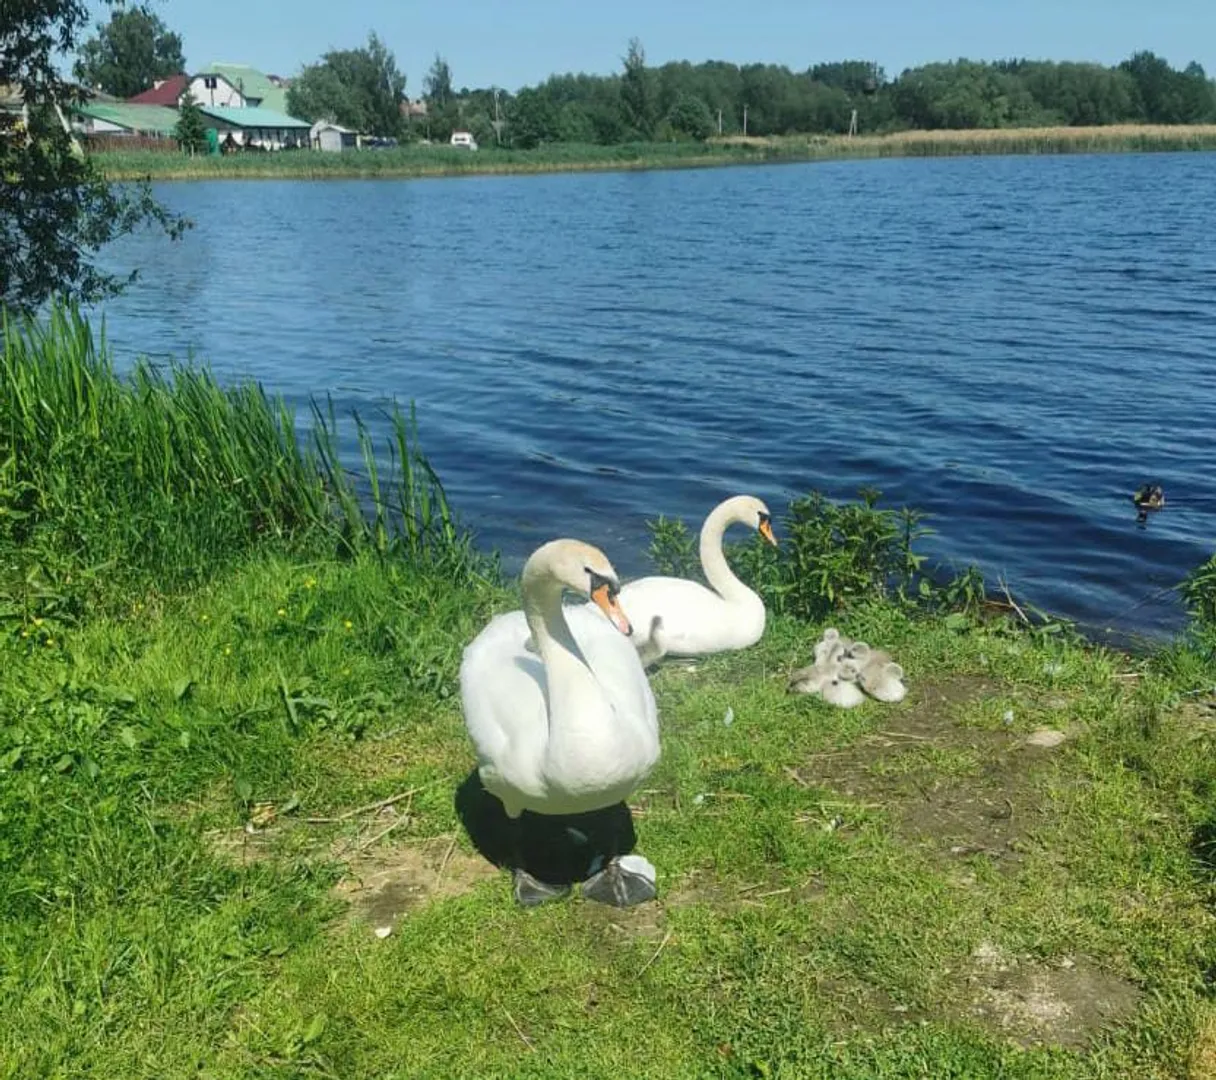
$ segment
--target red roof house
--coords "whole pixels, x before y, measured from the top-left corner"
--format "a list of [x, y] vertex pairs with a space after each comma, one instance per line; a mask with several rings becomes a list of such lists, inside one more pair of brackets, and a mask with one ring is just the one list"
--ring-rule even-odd
[[186, 74], [181, 73], [162, 80], [158, 80], [152, 88], [128, 99], [128, 103], [133, 104], [155, 105], [165, 107], [174, 108], [178, 106], [180, 97], [189, 84], [189, 78]]

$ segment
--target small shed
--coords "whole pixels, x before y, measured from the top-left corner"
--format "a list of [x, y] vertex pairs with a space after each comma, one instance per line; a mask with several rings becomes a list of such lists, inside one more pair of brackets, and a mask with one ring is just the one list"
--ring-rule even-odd
[[310, 141], [313, 149], [328, 152], [339, 152], [357, 147], [357, 134], [333, 122], [321, 120], [313, 124], [310, 130]]

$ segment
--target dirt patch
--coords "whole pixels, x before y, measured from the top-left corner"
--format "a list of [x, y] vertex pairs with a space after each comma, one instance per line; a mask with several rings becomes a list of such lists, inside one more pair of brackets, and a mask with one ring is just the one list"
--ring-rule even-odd
[[1084, 957], [1063, 959], [1054, 966], [1008, 957], [992, 944], [983, 943], [973, 952], [969, 970], [965, 976], [968, 991], [965, 1013], [1002, 1034], [1021, 1047], [1050, 1046], [1079, 1049], [1087, 1044], [1096, 1033], [1133, 1015], [1140, 995], [1131, 983], [1103, 971]]
[[804, 784], [828, 787], [862, 804], [890, 810], [901, 834], [950, 858], [984, 854], [1006, 868], [1019, 864], [1022, 840], [1045, 820], [1045, 812], [1037, 780], [1063, 738], [1037, 736], [1040, 746], [1015, 731], [978, 729], [958, 722], [958, 714], [967, 704], [1002, 691], [1000, 686], [983, 678], [964, 678], [915, 688], [909, 695], [910, 708], [892, 712], [888, 728], [861, 739], [848, 748], [819, 755], [793, 774]]
[[351, 914], [378, 929], [392, 926], [400, 919], [428, 903], [465, 894], [482, 882], [499, 875], [497, 868], [480, 856], [467, 854], [447, 837], [420, 842], [386, 846], [352, 859], [344, 875], [334, 888], [336, 894], [351, 903]]

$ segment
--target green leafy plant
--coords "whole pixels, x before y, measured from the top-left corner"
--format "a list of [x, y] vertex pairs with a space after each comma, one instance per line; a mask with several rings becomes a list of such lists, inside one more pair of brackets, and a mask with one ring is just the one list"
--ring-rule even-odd
[[1194, 621], [1202, 628], [1216, 632], [1216, 554], [1187, 575], [1181, 587], [1182, 596]]
[[647, 554], [660, 575], [695, 578], [700, 577], [698, 543], [681, 519], [670, 519], [662, 515], [655, 521], [646, 523], [652, 535]]

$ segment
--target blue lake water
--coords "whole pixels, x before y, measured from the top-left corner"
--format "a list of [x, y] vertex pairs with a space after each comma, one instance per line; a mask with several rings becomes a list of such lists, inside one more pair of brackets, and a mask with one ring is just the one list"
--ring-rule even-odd
[[[536, 544], [560, 534], [598, 543], [626, 576], [645, 571], [646, 518], [683, 515], [694, 529], [717, 500], [740, 491], [761, 495], [778, 514], [791, 497], [813, 488], [848, 499], [864, 484], [931, 514], [930, 555], [1004, 577], [1032, 602], [1083, 622], [1157, 637], [1180, 621], [1178, 598], [1161, 592], [1216, 550], [1216, 154], [871, 161], [687, 171], [389, 181], [196, 182], [158, 185], [159, 198], [197, 223], [181, 244], [140, 235], [110, 249], [108, 262], [142, 270], [140, 283], [106, 307], [108, 337], [123, 363], [135, 355], [197, 357], [226, 378], [252, 376], [299, 406], [329, 391], [337, 406], [369, 414], [389, 397], [417, 401], [421, 438], [462, 517], [515, 566]], [[1164, 484], [1168, 507], [1138, 527], [1129, 494], [1150, 478]]]

